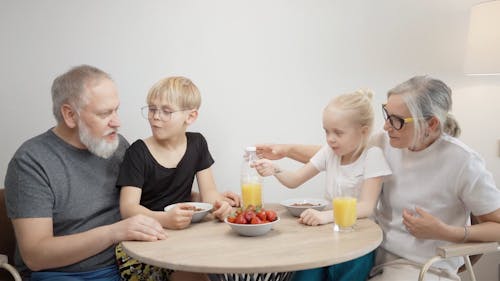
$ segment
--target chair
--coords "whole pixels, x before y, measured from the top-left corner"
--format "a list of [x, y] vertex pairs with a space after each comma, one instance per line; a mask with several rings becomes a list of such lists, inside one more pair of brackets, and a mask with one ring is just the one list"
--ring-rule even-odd
[[[472, 265], [478, 261], [482, 254], [490, 253], [500, 251], [500, 244], [497, 242], [478, 242], [476, 243], [469, 243], [453, 244], [437, 248], [436, 253], [437, 255], [428, 260], [424, 265], [421, 270], [419, 276], [419, 281], [423, 281], [426, 273], [433, 263], [445, 259], [453, 257], [457, 257], [461, 256], [464, 258], [465, 264], [460, 267], [458, 272], [468, 271], [471, 281], [476, 281], [475, 275], [473, 270]], [[471, 224], [477, 224], [478, 220], [473, 216], [471, 216]]]
[[9, 280], [20, 281], [22, 280], [19, 273], [13, 266], [8, 263], [9, 260], [13, 260], [15, 248], [15, 237], [12, 225], [10, 220], [7, 216], [4, 195], [4, 189], [0, 189], [0, 280]]

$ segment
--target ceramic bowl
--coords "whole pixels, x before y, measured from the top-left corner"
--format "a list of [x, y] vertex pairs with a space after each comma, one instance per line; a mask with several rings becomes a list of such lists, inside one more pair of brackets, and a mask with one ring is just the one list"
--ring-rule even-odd
[[[209, 203], [199, 202], [182, 202], [193, 206], [196, 207], [197, 211], [195, 211], [190, 222], [195, 223], [200, 221], [212, 210], [213, 206], [213, 205]], [[165, 207], [164, 210], [167, 211], [174, 207], [174, 206], [178, 204], [172, 204]]]
[[294, 198], [296, 199], [291, 199], [285, 200], [280, 203], [282, 206], [286, 207], [289, 212], [294, 216], [299, 217], [304, 210], [309, 209], [314, 209], [320, 211], [324, 209], [329, 203], [328, 201], [324, 199], [314, 198]]
[[280, 218], [279, 217], [275, 220], [276, 221], [259, 224], [242, 224], [232, 223], [227, 221], [227, 217], [224, 222], [229, 225], [234, 231], [243, 236], [258, 236], [263, 235], [269, 232], [273, 227], [273, 225], [279, 222]]

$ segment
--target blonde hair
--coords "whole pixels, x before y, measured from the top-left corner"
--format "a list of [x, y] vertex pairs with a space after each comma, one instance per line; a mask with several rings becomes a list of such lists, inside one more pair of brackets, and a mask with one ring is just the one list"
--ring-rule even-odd
[[352, 111], [352, 122], [358, 124], [362, 127], [366, 127], [367, 131], [353, 155], [359, 155], [366, 148], [373, 128], [374, 118], [374, 114], [373, 110], [372, 103], [373, 92], [365, 89], [361, 89], [351, 93], [343, 94], [334, 98], [325, 109], [331, 106], [335, 107], [337, 109], [345, 111]]
[[150, 104], [157, 99], [164, 101], [168, 104], [178, 106], [181, 110], [194, 109], [199, 109], [201, 102], [201, 96], [199, 91], [195, 84], [189, 78], [178, 76], [176, 77], [171, 77], [163, 78], [152, 86], [147, 95], [146, 102]]
[[454, 137], [458, 137], [461, 132], [460, 126], [453, 116], [449, 112], [452, 107], [451, 89], [442, 81], [428, 76], [416, 76], [392, 88], [388, 93], [388, 97], [392, 95], [401, 95], [414, 119], [419, 121], [415, 122], [414, 131], [415, 132], [413, 141], [415, 145], [424, 138], [425, 134], [421, 133], [428, 129], [428, 123], [424, 121], [435, 116], [439, 121], [439, 130]]

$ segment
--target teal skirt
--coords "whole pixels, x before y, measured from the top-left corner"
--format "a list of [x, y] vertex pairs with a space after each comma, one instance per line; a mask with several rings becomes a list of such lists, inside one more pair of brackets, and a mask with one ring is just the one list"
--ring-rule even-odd
[[363, 281], [367, 280], [370, 271], [374, 264], [374, 256], [375, 251], [353, 260], [334, 265], [325, 267], [299, 271], [295, 272], [292, 278], [292, 281], [311, 281], [315, 280], [346, 281]]

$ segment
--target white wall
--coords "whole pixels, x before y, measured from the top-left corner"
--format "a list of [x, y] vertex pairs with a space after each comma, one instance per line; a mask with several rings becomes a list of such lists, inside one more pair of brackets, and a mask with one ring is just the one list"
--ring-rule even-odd
[[[500, 182], [500, 166], [496, 144], [500, 136], [500, 78], [464, 77], [462, 70], [469, 8], [482, 0], [425, 0], [415, 1], [383, 0], [379, 1], [363, 0], [344, 1], [336, 0], [235, 0], [78, 1], [49, 0], [33, 1], [14, 1], [0, 0], [0, 118], [2, 133], [2, 145], [0, 149], [0, 177], [3, 181], [9, 160], [21, 142], [55, 125], [51, 113], [50, 86], [54, 78], [71, 67], [84, 63], [94, 65], [110, 73], [118, 84], [121, 95], [122, 132], [130, 141], [150, 135], [147, 122], [141, 118], [139, 110], [151, 85], [162, 77], [173, 75], [184, 75], [191, 78], [200, 88], [203, 100], [199, 119], [191, 129], [204, 133], [216, 162], [214, 169], [219, 188], [227, 190], [239, 191], [239, 168], [243, 147], [258, 142], [279, 142], [320, 143], [324, 141], [320, 116], [322, 108], [333, 95], [363, 87], [376, 91], [375, 105], [382, 103], [388, 89], [416, 74], [428, 74], [442, 79], [454, 89], [455, 113], [463, 128], [462, 139], [483, 155], [496, 180]], [[295, 191], [287, 191], [271, 178], [266, 180], [265, 201], [276, 201], [298, 195], [318, 196], [322, 195], [323, 179], [321, 175]], [[295, 163], [282, 161], [287, 168], [297, 167]], [[381, 127], [380, 113], [377, 117], [377, 126]]]

